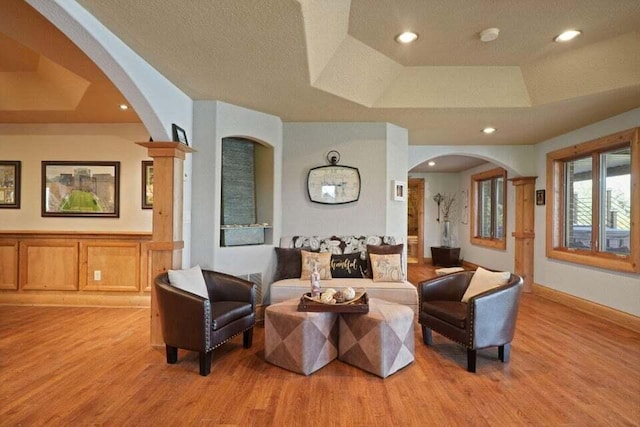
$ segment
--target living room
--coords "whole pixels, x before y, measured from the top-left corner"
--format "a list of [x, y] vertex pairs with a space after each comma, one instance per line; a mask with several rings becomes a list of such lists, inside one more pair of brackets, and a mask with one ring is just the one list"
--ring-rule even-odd
[[[434, 194], [468, 191], [472, 175], [497, 166], [507, 170], [507, 178], [536, 177], [534, 189], [548, 189], [547, 154], [639, 126], [638, 78], [633, 57], [617, 63], [630, 77], [591, 94], [592, 114], [572, 96], [546, 111], [536, 106], [522, 108], [526, 127], [511, 135], [503, 118], [494, 139], [479, 133], [492, 108], [474, 110], [481, 119], [463, 123], [473, 127], [476, 137], [425, 135], [396, 124], [399, 115], [365, 116], [367, 100], [347, 101], [339, 92], [330, 78], [318, 79], [324, 92], [294, 120], [257, 100], [204, 97], [185, 93], [196, 89], [176, 86], [170, 69], [161, 74], [102, 25], [117, 33], [121, 27], [94, 1], [59, 3], [27, 2], [62, 29], [115, 84], [131, 107], [126, 119], [84, 123], [30, 122], [4, 111], [0, 144], [3, 160], [21, 160], [21, 207], [0, 210], [2, 234], [31, 233], [39, 237], [51, 231], [66, 239], [78, 232], [116, 233], [128, 244], [148, 244], [152, 229], [152, 210], [141, 209], [140, 162], [150, 160], [145, 149], [134, 142], [170, 140], [171, 125], [176, 122], [184, 129], [195, 152], [185, 158], [182, 267], [193, 265], [243, 276], [260, 274], [262, 303], [269, 302], [269, 281], [276, 267], [274, 249], [283, 235], [407, 235], [407, 205], [391, 197], [392, 183], [415, 176], [443, 186], [426, 186], [424, 258], [430, 258], [429, 246], [439, 245]], [[552, 333], [550, 342], [569, 346], [568, 336], [581, 344], [561, 352], [568, 360], [585, 351], [591, 333], [626, 356], [620, 359], [605, 349], [572, 373], [580, 377], [583, 369], [595, 369], [596, 360], [612, 365], [610, 380], [627, 381], [626, 402], [638, 402], [637, 377], [621, 365], [637, 358], [637, 330], [640, 294], [637, 271], [621, 271], [558, 260], [546, 256], [547, 205], [534, 206], [533, 293], [525, 295], [511, 365], [498, 364], [491, 353], [480, 360], [478, 379], [461, 381], [464, 354], [440, 339], [441, 352], [432, 352], [416, 340], [416, 364], [382, 383], [341, 365], [307, 379], [282, 373], [262, 361], [260, 331], [250, 353], [240, 349], [236, 341], [215, 351], [210, 382], [195, 383], [195, 357], [185, 354], [186, 363], [168, 367], [158, 351], [138, 347], [149, 340], [148, 309], [134, 309], [123, 316], [103, 307], [92, 312], [81, 308], [53, 309], [60, 328], [48, 327], [45, 341], [78, 342], [79, 353], [52, 349], [38, 355], [56, 366], [72, 363], [75, 381], [68, 389], [56, 382], [64, 379], [42, 370], [27, 352], [21, 353], [27, 364], [14, 365], [10, 340], [20, 337], [5, 329], [1, 338], [12, 380], [4, 386], [8, 396], [26, 384], [17, 380], [21, 373], [43, 382], [1, 412], [17, 414], [11, 420], [44, 421], [28, 409], [27, 399], [43, 397], [46, 389], [77, 394], [84, 389], [77, 374], [92, 375], [94, 382], [106, 384], [117, 409], [143, 423], [151, 408], [136, 412], [136, 404], [146, 399], [145, 387], [136, 386], [134, 394], [118, 397], [111, 378], [90, 370], [94, 350], [115, 360], [108, 365], [117, 380], [130, 385], [137, 378], [155, 388], [151, 375], [190, 387], [182, 403], [194, 402], [203, 417], [238, 424], [271, 424], [257, 414], [271, 415], [275, 424], [300, 423], [289, 409], [269, 408], [270, 402], [289, 404], [323, 421], [321, 405], [309, 410], [311, 399], [328, 400], [331, 412], [358, 393], [367, 396], [358, 410], [335, 419], [343, 423], [392, 423], [374, 420], [385, 413], [406, 424], [420, 420], [420, 415], [401, 401], [419, 383], [429, 390], [431, 382], [457, 384], [457, 393], [478, 396], [483, 391], [499, 398], [501, 391], [490, 385], [522, 381], [513, 389], [522, 394], [550, 386], [549, 376], [536, 383], [535, 377], [553, 363], [568, 370], [566, 363], [540, 337]], [[221, 246], [221, 140], [228, 137], [244, 137], [273, 150], [270, 196], [264, 221], [270, 228], [264, 245], [237, 247]], [[41, 216], [41, 161], [120, 161], [120, 216], [116, 218], [51, 218]], [[91, 305], [96, 294], [105, 305], [144, 306], [151, 293], [141, 260], [133, 281], [136, 291], [92, 290], [90, 276], [84, 285], [76, 278], [78, 296], [70, 297], [68, 290], [24, 289], [2, 291], [2, 303], [57, 304], [77, 298], [77, 305]], [[340, 164], [358, 167], [363, 181], [360, 199], [354, 204], [323, 206], [309, 201], [305, 182], [309, 169], [326, 164], [326, 153], [334, 149], [341, 154]], [[506, 197], [506, 250], [494, 250], [470, 243], [470, 225], [456, 220], [453, 232], [465, 261], [497, 270], [516, 270], [515, 236], [516, 215], [514, 186], [508, 182]], [[550, 422], [602, 422], [607, 415], [589, 411], [577, 401], [593, 399], [617, 407], [621, 414], [612, 423], [636, 422], [638, 411], [599, 393], [591, 397], [576, 392], [592, 383], [584, 379], [554, 390], [565, 404], [583, 416], [561, 408], [550, 395], [535, 392], [532, 401], [555, 408]], [[508, 412], [474, 419], [479, 404], [466, 403], [467, 415], [446, 416], [453, 403], [440, 394], [438, 420], [450, 423], [518, 423], [524, 420], [543, 424], [542, 410], [512, 403]], [[65, 399], [63, 413], [46, 409], [53, 419], [83, 421], [83, 414], [106, 423], [121, 420], [93, 390], [80, 407]], [[260, 403], [232, 404], [228, 399], [200, 402], [196, 396], [209, 385], [225, 388], [241, 396], [234, 383], [267, 384], [265, 393], [249, 395]], [[489, 163], [459, 172], [413, 173], [415, 167], [452, 155], [479, 158]], [[321, 92], [305, 82], [273, 80], [269, 88], [295, 100], [296, 90]], [[281, 12], [292, 5], [282, 3], [267, 12], [270, 19], [283, 13], [298, 37], [312, 25], [302, 28], [302, 12]], [[93, 325], [109, 339], [90, 347], [81, 334], [92, 335], [91, 323], [81, 319], [99, 316], [114, 321], [109, 325]], [[229, 19], [240, 11], [226, 4], [215, 20]], [[349, 120], [330, 120], [327, 111], [311, 114], [322, 105]], [[309, 74], [320, 73], [303, 51], [296, 50], [296, 60], [309, 60]], [[115, 350], [119, 341], [127, 342], [134, 361]], [[549, 298], [578, 306], [589, 315], [549, 302]], [[637, 50], [637, 32], [631, 32], [626, 47]], [[240, 377], [227, 374], [239, 363], [243, 368]], [[17, 269], [4, 283], [19, 283]], [[343, 393], [326, 391], [337, 380]], [[566, 328], [572, 323], [582, 323], [571, 336]], [[19, 310], [23, 320], [39, 315]], [[127, 377], [127, 362], [132, 362], [134, 377]], [[568, 120], [582, 112], [581, 125]], [[254, 92], [261, 93], [254, 80], [247, 80]], [[193, 84], [202, 84], [203, 75], [194, 75]], [[286, 391], [276, 399], [274, 390], [281, 386]], [[548, 131], [531, 129], [549, 122]], [[74, 330], [63, 337], [55, 337], [60, 330]], [[43, 324], [24, 324], [25, 332]], [[193, 422], [200, 416], [197, 409], [189, 414]], [[302, 389], [314, 390], [314, 396], [300, 394]], [[233, 60], [247, 53], [228, 53]], [[524, 145], [517, 138], [532, 134]], [[452, 109], [464, 116], [464, 106]], [[122, 29], [123, 40], [133, 36]], [[610, 324], [612, 320], [633, 330]], [[564, 327], [554, 332], [554, 322]], [[95, 405], [104, 408], [104, 419]], [[637, 174], [630, 175], [637, 187]], [[235, 83], [238, 94], [243, 83]]]

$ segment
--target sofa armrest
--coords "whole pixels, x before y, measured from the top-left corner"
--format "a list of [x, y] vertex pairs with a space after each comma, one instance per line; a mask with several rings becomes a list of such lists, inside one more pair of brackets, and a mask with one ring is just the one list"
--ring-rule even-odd
[[209, 334], [211, 323], [210, 306], [209, 301], [201, 297], [179, 289], [156, 279], [156, 293], [164, 342], [170, 346], [177, 347], [199, 352], [208, 350]]
[[255, 310], [255, 301], [256, 285], [251, 282], [228, 274], [207, 270], [203, 270], [204, 279], [207, 286], [211, 301], [237, 301], [250, 303]]
[[443, 301], [460, 301], [470, 282], [473, 272], [463, 271], [432, 279], [419, 283], [418, 288], [418, 293], [421, 305], [423, 301], [445, 300]]

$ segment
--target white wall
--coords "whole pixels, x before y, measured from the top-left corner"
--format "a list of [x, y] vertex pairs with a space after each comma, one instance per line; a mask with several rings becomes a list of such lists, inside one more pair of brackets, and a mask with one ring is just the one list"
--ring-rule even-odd
[[269, 232], [271, 242], [278, 243], [281, 232], [282, 121], [277, 117], [217, 101], [195, 101], [194, 106], [194, 130], [193, 147], [198, 151], [193, 155], [192, 216], [191, 265], [200, 264], [202, 267], [236, 275], [255, 273], [262, 273], [265, 281], [271, 278], [274, 262], [273, 243], [252, 246], [220, 247], [221, 185], [221, 147], [223, 137], [238, 136], [251, 139], [273, 148], [274, 152], [273, 197], [273, 230]]
[[[283, 235], [320, 235], [318, 236], [384, 234], [387, 230], [386, 208], [390, 202], [390, 185], [387, 181], [387, 145], [387, 125], [383, 123], [284, 123], [283, 173], [282, 177]], [[306, 184], [308, 171], [314, 167], [327, 165], [326, 155], [331, 150], [337, 150], [341, 156], [339, 164], [358, 168], [361, 178], [361, 190], [359, 200], [353, 203], [338, 205], [325, 205], [314, 203], [309, 200]], [[406, 214], [405, 221], [403, 234], [406, 234]], [[404, 167], [406, 175], [406, 162]]]
[[[640, 275], [616, 272], [546, 258], [545, 249], [546, 218], [544, 206], [535, 206], [535, 252], [534, 277], [536, 283], [588, 300], [635, 315], [640, 317]], [[640, 126], [640, 109], [636, 109], [546, 141], [536, 146], [536, 154], [537, 174], [536, 189], [544, 189], [546, 185], [546, 154], [551, 151], [591, 140], [635, 127]]]
[[[142, 124], [0, 124], [0, 157], [4, 160], [21, 160], [21, 209], [0, 209], [0, 229], [5, 230], [126, 231], [150, 232], [152, 227], [152, 210], [141, 210], [141, 160], [149, 160], [146, 149], [133, 142], [148, 140], [148, 132]], [[120, 161], [120, 218], [41, 217], [41, 161], [91, 161]]]
[[393, 181], [402, 181], [406, 183], [405, 192], [408, 188], [407, 178], [408, 178], [406, 165], [408, 158], [408, 130], [391, 124], [386, 124], [387, 132], [386, 141], [386, 184], [387, 192], [386, 235], [403, 236], [406, 242], [408, 211], [408, 201], [396, 201], [392, 200], [395, 189], [393, 186]]

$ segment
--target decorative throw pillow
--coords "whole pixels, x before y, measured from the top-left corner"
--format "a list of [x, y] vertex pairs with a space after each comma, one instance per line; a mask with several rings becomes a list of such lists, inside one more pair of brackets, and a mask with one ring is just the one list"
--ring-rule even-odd
[[205, 281], [200, 266], [197, 265], [189, 269], [177, 270], [168, 270], [169, 281], [171, 285], [177, 288], [196, 295], [208, 300], [209, 298]]
[[310, 252], [302, 250], [301, 253], [301, 272], [300, 279], [310, 279], [314, 265], [317, 265], [321, 280], [328, 280], [332, 279], [330, 268], [331, 253], [327, 252], [323, 253], [314, 252]]
[[479, 294], [500, 286], [507, 284], [511, 274], [510, 272], [491, 272], [480, 267], [479, 266], [473, 275], [470, 283], [462, 298], [461, 302], [468, 302], [469, 299]]
[[397, 254], [382, 255], [370, 254], [373, 280], [375, 282], [402, 282], [404, 278], [403, 277], [401, 262], [401, 255]]
[[274, 281], [292, 278], [301, 278], [301, 273], [302, 260], [301, 257], [301, 250], [296, 248], [285, 248], [275, 247], [277, 259], [277, 266], [275, 274]]
[[366, 276], [369, 278], [373, 278], [371, 264], [370, 255], [373, 254], [382, 255], [397, 254], [401, 256], [403, 252], [403, 244], [391, 245], [372, 245], [368, 244], [367, 247], [368, 258], [368, 262]]
[[361, 253], [357, 252], [356, 253], [344, 254], [332, 254], [330, 261], [331, 274], [332, 278], [360, 278], [364, 277], [364, 271], [366, 267], [366, 262], [361, 257]]

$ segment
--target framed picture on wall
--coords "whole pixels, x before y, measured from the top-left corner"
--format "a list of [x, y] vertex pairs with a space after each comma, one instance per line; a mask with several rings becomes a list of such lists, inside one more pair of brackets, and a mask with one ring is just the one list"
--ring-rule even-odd
[[20, 208], [20, 188], [21, 166], [21, 161], [0, 161], [0, 208]]
[[142, 209], [153, 209], [153, 161], [142, 161]]
[[172, 124], [172, 131], [173, 141], [178, 142], [180, 142], [188, 146], [188, 142], [187, 137], [185, 130], [175, 124]]
[[119, 217], [119, 180], [120, 162], [90, 161], [42, 161], [42, 181], [41, 208], [43, 217]]
[[393, 181], [393, 197], [392, 197], [394, 201], [406, 201], [407, 199], [407, 195], [406, 182], [404, 181]]
[[545, 190], [537, 190], [536, 193], [536, 205], [545, 205]]

